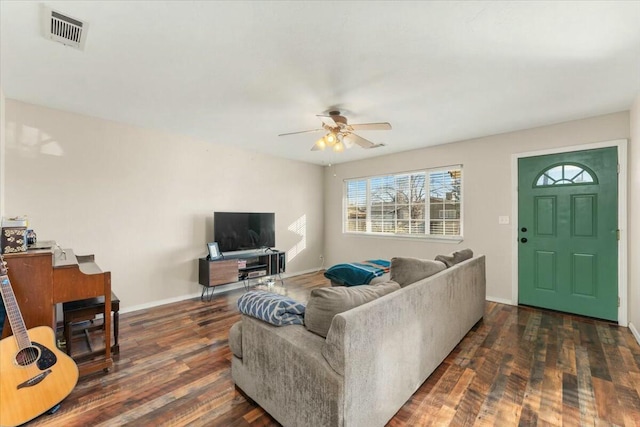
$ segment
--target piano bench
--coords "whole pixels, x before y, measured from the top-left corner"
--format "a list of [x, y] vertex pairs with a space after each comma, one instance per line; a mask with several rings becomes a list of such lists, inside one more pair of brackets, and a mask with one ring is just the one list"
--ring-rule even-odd
[[[74, 324], [90, 321], [93, 322], [97, 315], [104, 314], [104, 296], [99, 297], [73, 301], [63, 303], [63, 331], [66, 344], [66, 353], [71, 356], [73, 328]], [[119, 353], [118, 335], [119, 329], [119, 300], [113, 292], [111, 294], [111, 310], [113, 313], [113, 325], [114, 339], [112, 347], [112, 351], [115, 355]], [[104, 329], [104, 322], [102, 327]]]

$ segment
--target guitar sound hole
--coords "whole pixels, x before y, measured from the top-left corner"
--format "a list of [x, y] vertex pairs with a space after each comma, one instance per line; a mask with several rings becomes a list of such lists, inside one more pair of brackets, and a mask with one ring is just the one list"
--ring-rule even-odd
[[27, 366], [32, 364], [36, 362], [40, 355], [40, 351], [38, 347], [30, 346], [19, 351], [16, 355], [16, 363], [20, 366]]

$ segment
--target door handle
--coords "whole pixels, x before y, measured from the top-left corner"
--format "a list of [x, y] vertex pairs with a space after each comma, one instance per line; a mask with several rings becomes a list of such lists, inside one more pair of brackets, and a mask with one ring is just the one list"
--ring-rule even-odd
[[525, 237], [524, 237], [519, 240], [523, 243], [525, 243], [529, 240]]

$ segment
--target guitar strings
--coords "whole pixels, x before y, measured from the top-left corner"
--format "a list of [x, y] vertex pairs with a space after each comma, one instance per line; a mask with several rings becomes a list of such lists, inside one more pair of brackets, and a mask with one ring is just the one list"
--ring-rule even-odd
[[39, 350], [32, 345], [23, 318], [16, 301], [14, 293], [7, 275], [2, 275], [0, 278], [0, 293], [2, 297], [12, 330], [18, 346], [18, 354], [26, 355], [23, 365], [16, 360], [20, 365], [24, 366], [32, 364], [37, 361], [39, 354]]

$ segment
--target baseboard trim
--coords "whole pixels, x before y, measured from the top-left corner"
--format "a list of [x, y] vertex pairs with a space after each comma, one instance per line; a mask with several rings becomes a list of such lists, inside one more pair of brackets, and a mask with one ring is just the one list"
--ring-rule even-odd
[[629, 328], [639, 345], [640, 345], [640, 334], [636, 328], [633, 324], [629, 322]]
[[511, 300], [509, 300], [501, 298], [489, 296], [486, 296], [485, 300], [492, 302], [508, 305], [514, 305]]
[[183, 295], [176, 297], [160, 300], [155, 301], [123, 308], [120, 311], [121, 314], [128, 313], [151, 308], [157, 307], [159, 306], [194, 298], [199, 297], [202, 293], [194, 293], [187, 295]]
[[[175, 297], [151, 302], [124, 308], [120, 310], [120, 313], [127, 313], [152, 308], [159, 306], [191, 299], [201, 297], [201, 290], [200, 292]], [[243, 288], [244, 284], [242, 281], [225, 285], [217, 286], [215, 290], [215, 295]], [[310, 269], [293, 273], [286, 273], [281, 275], [283, 279], [305, 274], [318, 272], [318, 269]]]

